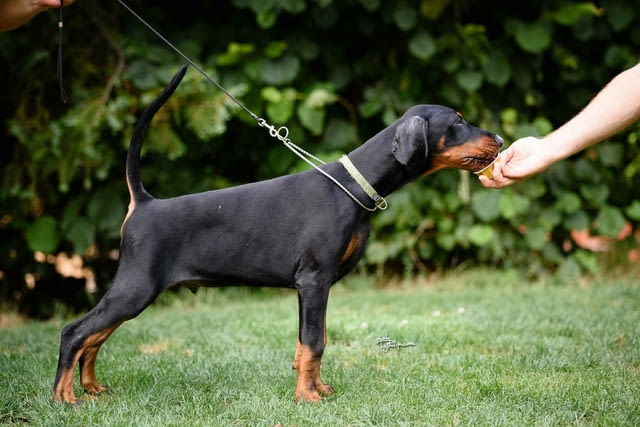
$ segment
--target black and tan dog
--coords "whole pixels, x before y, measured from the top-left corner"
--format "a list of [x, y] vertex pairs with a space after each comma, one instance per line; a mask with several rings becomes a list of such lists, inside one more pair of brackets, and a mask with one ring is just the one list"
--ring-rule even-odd
[[[351, 270], [362, 256], [369, 233], [370, 211], [360, 206], [340, 187], [317, 171], [313, 170], [230, 188], [162, 200], [156, 199], [146, 192], [140, 180], [139, 159], [142, 142], [153, 116], [172, 94], [187, 70], [183, 67], [163, 92], [144, 112], [137, 124], [127, 156], [127, 179], [131, 200], [123, 226], [119, 265], [111, 287], [95, 307], [82, 318], [66, 326], [62, 331], [59, 359], [53, 394], [53, 399], [76, 403], [73, 382], [75, 366], [79, 364], [81, 381], [84, 391], [95, 396], [107, 389], [96, 380], [95, 363], [100, 347], [120, 324], [140, 314], [161, 292], [173, 286], [217, 286], [238, 285], [287, 287], [297, 290], [299, 305], [299, 330], [293, 365], [298, 374], [295, 399], [315, 402], [334, 390], [320, 378], [321, 359], [326, 342], [325, 316], [330, 287]], [[328, 163], [321, 169], [333, 177], [366, 207], [375, 208], [374, 202], [365, 189], [364, 178], [383, 197], [413, 179], [446, 167], [478, 171], [495, 159], [503, 142], [499, 136], [468, 124], [451, 108], [432, 105], [419, 105], [408, 110], [404, 116], [349, 154], [348, 161]]]

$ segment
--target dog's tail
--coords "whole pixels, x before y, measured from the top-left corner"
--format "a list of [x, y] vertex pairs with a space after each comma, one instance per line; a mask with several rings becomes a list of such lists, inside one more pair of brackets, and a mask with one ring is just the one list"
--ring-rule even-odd
[[157, 112], [173, 93], [185, 75], [188, 65], [183, 65], [163, 91], [143, 112], [138, 120], [134, 130], [127, 154], [126, 163], [126, 177], [131, 199], [129, 209], [130, 215], [136, 204], [153, 197], [145, 190], [140, 178], [140, 157], [142, 144], [146, 135], [152, 119]]

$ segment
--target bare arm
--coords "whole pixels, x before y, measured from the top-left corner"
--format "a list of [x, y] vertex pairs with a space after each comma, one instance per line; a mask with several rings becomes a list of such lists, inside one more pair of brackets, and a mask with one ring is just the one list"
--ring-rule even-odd
[[[4, 32], [15, 29], [27, 22], [39, 13], [54, 7], [60, 7], [60, 0], [0, 0], [0, 31]], [[63, 4], [66, 5], [70, 4], [75, 0], [64, 0]]]
[[540, 139], [531, 137], [522, 138], [514, 142], [508, 149], [503, 152], [493, 171], [493, 180], [481, 175], [480, 179], [484, 186], [498, 188], [506, 186], [540, 172], [549, 166], [607, 138], [640, 119], [640, 64], [621, 73], [611, 80], [582, 111], [555, 131]]

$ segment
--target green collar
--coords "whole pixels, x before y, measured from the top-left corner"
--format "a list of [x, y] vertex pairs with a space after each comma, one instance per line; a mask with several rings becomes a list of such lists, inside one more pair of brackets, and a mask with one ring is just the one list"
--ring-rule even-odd
[[346, 154], [339, 159], [340, 163], [344, 166], [348, 173], [373, 201], [377, 209], [383, 210], [388, 207], [386, 200], [381, 196], [378, 193], [358, 170], [351, 161]]

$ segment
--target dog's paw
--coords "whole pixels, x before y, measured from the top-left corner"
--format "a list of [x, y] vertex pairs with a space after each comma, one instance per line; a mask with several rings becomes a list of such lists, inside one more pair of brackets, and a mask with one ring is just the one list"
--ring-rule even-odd
[[328, 396], [334, 394], [334, 390], [332, 386], [328, 384], [320, 383], [317, 387], [319, 393], [323, 396]]
[[314, 403], [323, 400], [318, 391], [314, 390], [306, 390], [304, 391], [297, 391], [295, 397], [295, 401], [301, 403], [305, 402], [308, 403]]
[[68, 393], [54, 392], [53, 396], [52, 397], [52, 401], [56, 403], [60, 402], [61, 403], [66, 403], [75, 406], [79, 404], [80, 402], [78, 398], [72, 393], [74, 392]]
[[334, 390], [332, 386], [327, 384], [321, 383], [317, 383], [314, 388], [304, 389], [300, 389], [296, 390], [295, 399], [298, 402], [307, 402], [312, 403], [322, 401], [324, 397], [334, 394]]
[[100, 395], [100, 394], [109, 390], [109, 387], [105, 386], [102, 385], [96, 382], [91, 382], [93, 383], [88, 383], [83, 385], [84, 391], [88, 394], [94, 396]]

